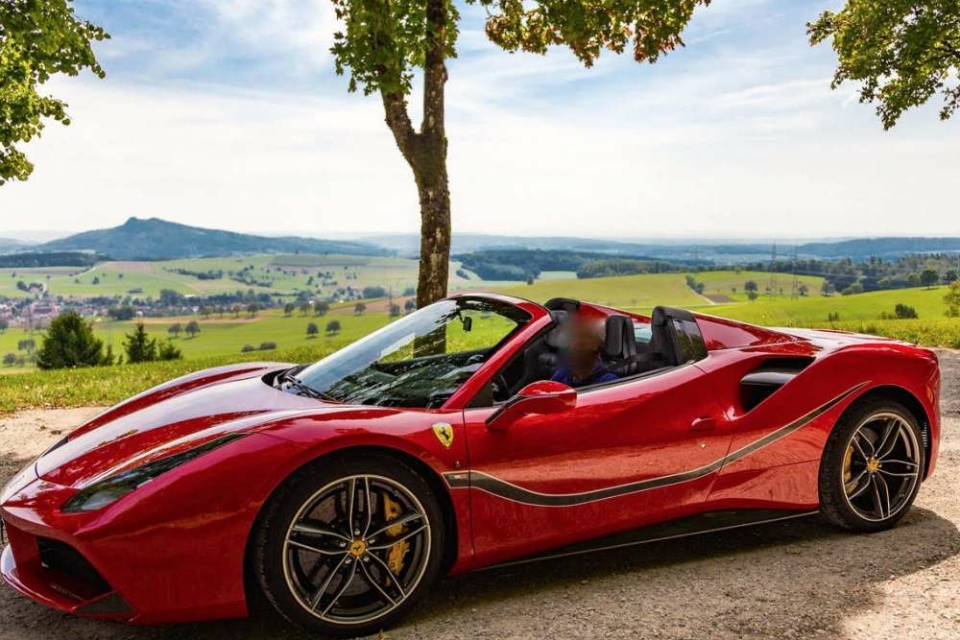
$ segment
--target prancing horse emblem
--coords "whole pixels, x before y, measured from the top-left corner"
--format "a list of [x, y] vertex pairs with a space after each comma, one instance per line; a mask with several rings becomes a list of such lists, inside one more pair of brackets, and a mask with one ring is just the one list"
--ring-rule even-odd
[[454, 432], [452, 426], [448, 423], [437, 423], [432, 425], [433, 430], [435, 435], [442, 445], [447, 448], [450, 448], [453, 442], [454, 436]]

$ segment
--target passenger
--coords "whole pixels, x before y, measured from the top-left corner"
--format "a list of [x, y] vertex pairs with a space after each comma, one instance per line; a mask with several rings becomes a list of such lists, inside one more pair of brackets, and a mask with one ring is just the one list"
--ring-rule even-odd
[[617, 380], [619, 376], [607, 370], [601, 358], [600, 351], [605, 339], [604, 326], [601, 322], [582, 317], [578, 313], [572, 319], [567, 328], [566, 344], [561, 350], [560, 364], [550, 379], [575, 388], [599, 384]]

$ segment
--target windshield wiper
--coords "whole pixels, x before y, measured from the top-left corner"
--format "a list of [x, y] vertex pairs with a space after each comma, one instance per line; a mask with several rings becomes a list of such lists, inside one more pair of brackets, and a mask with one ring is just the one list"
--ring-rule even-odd
[[301, 370], [303, 367], [296, 367], [281, 374], [278, 379], [281, 384], [286, 384], [295, 389], [302, 395], [316, 399], [329, 402], [340, 402], [336, 398], [329, 394], [313, 388], [308, 385], [295, 376], [294, 372]]

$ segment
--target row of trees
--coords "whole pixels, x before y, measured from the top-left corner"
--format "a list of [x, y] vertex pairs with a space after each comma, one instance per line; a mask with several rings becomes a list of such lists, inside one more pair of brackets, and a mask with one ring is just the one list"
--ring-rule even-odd
[[[47, 332], [43, 337], [41, 346], [36, 353], [36, 363], [38, 368], [47, 370], [80, 367], [104, 366], [123, 363], [123, 356], [116, 358], [110, 346], [104, 347], [103, 341], [96, 337], [91, 324], [74, 311], [68, 311], [53, 319]], [[142, 323], [137, 323], [133, 333], [125, 335], [124, 348], [127, 363], [134, 363], [181, 359], [183, 353], [168, 340], [161, 343], [157, 338], [150, 337]]]

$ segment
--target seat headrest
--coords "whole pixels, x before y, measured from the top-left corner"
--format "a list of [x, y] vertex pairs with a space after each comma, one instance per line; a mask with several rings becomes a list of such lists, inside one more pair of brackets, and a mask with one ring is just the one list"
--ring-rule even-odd
[[549, 313], [556, 324], [546, 335], [544, 339], [545, 343], [552, 349], [559, 349], [561, 337], [564, 329], [565, 324], [569, 318], [568, 312], [564, 310], [554, 310]]
[[605, 340], [603, 350], [606, 357], [612, 359], [623, 359], [635, 356], [637, 352], [636, 339], [632, 320], [625, 316], [615, 315], [607, 318], [605, 322]]
[[567, 312], [574, 312], [580, 309], [581, 301], [569, 298], [557, 297], [549, 300], [543, 304], [545, 308], [551, 311], [561, 310]]

